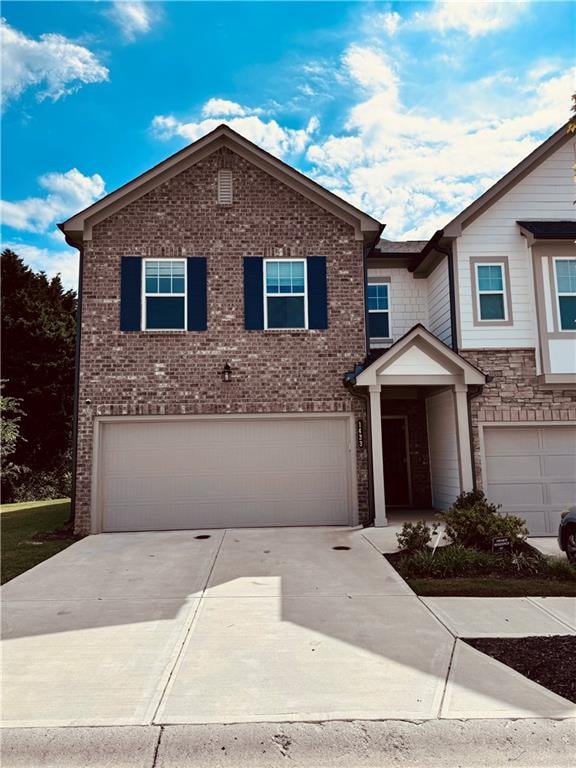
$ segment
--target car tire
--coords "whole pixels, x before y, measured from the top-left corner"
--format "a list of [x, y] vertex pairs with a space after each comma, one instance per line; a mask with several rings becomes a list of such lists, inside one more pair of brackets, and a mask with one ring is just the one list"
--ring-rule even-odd
[[573, 564], [576, 564], [576, 526], [570, 525], [567, 529], [565, 533], [564, 540], [564, 546], [568, 561]]

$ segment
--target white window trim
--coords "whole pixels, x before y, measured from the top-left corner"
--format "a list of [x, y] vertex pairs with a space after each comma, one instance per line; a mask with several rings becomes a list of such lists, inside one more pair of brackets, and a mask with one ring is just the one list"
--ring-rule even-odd
[[555, 290], [555, 297], [558, 322], [558, 332], [563, 333], [574, 333], [574, 329], [566, 329], [562, 328], [562, 323], [560, 307], [560, 296], [576, 296], [576, 292], [560, 292], [558, 284], [558, 275], [556, 267], [556, 263], [559, 261], [576, 261], [576, 259], [565, 257], [553, 257], [554, 286]]
[[[507, 296], [506, 271], [504, 262], [495, 261], [493, 262], [478, 262], [474, 264], [476, 283], [476, 300], [478, 323], [486, 323], [507, 322], [509, 318], [509, 312]], [[482, 318], [480, 299], [481, 295], [502, 295], [503, 299], [504, 317], [500, 318]], [[487, 267], [495, 266], [499, 267], [501, 271], [502, 285], [502, 290], [480, 290], [479, 267]]]
[[[188, 303], [187, 290], [187, 260], [184, 258], [156, 258], [152, 257], [143, 259], [142, 277], [141, 306], [141, 330], [152, 333], [157, 332], [183, 332], [188, 330], [187, 324], [188, 320], [187, 301]], [[151, 262], [158, 262], [163, 260], [173, 262], [182, 262], [184, 265], [184, 293], [146, 293], [146, 263]], [[146, 299], [149, 297], [184, 297], [184, 328], [146, 328]]]
[[[385, 337], [381, 336], [373, 336], [369, 335], [369, 339], [379, 341], [380, 340], [385, 341], [393, 338], [392, 333], [392, 326], [391, 297], [390, 282], [379, 282], [375, 279], [367, 285], [379, 285], [386, 286], [387, 288], [388, 309], [384, 310], [372, 310], [368, 308], [368, 314], [381, 314], [388, 313], [388, 336]], [[366, 296], [366, 300], [368, 303], [368, 296]]]
[[[264, 330], [268, 330], [281, 332], [288, 331], [301, 331], [309, 329], [308, 308], [307, 260], [298, 258], [287, 258], [285, 259], [263, 259], [263, 296], [264, 318]], [[277, 294], [267, 294], [266, 276], [268, 263], [282, 263], [280, 262], [302, 263], [304, 268], [304, 293]], [[304, 297], [304, 326], [291, 328], [268, 328], [268, 317], [267, 302], [268, 298], [281, 297]]]

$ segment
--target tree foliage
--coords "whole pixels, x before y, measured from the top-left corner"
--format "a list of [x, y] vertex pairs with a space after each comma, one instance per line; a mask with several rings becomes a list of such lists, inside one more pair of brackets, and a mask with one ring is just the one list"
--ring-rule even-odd
[[[38, 474], [69, 471], [73, 407], [76, 319], [77, 300], [74, 290], [64, 290], [59, 275], [49, 280], [43, 272], [35, 273], [13, 251], [5, 250], [1, 256], [2, 304], [2, 375], [5, 382], [3, 395], [14, 409], [16, 398], [22, 405], [22, 412], [18, 414], [21, 439], [16, 441], [10, 459], [13, 464]], [[3, 481], [3, 492], [9, 496], [13, 493]]]

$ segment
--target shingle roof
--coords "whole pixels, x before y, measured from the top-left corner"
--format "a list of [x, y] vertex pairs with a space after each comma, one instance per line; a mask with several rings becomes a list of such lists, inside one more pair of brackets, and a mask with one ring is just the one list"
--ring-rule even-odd
[[418, 255], [429, 241], [423, 240], [394, 241], [385, 239], [381, 239], [374, 249], [374, 255], [378, 256], [382, 254], [407, 255], [407, 256]]
[[576, 220], [536, 220], [534, 221], [517, 221], [517, 224], [532, 234], [537, 239], [576, 239]]

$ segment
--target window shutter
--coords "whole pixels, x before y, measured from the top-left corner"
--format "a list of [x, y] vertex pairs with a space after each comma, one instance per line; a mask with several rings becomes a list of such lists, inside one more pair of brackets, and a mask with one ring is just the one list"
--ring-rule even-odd
[[187, 326], [189, 331], [205, 331], [207, 328], [207, 259], [204, 257], [191, 257], [187, 259]]
[[142, 279], [142, 259], [138, 257], [126, 256], [121, 258], [121, 286], [120, 309], [120, 331], [141, 331], [141, 301]]
[[326, 257], [315, 256], [307, 258], [308, 303], [308, 324], [310, 329], [318, 329], [323, 330], [328, 328], [327, 285]]
[[263, 258], [259, 257], [244, 257], [244, 308], [245, 330], [262, 330], [264, 326], [263, 287]]

